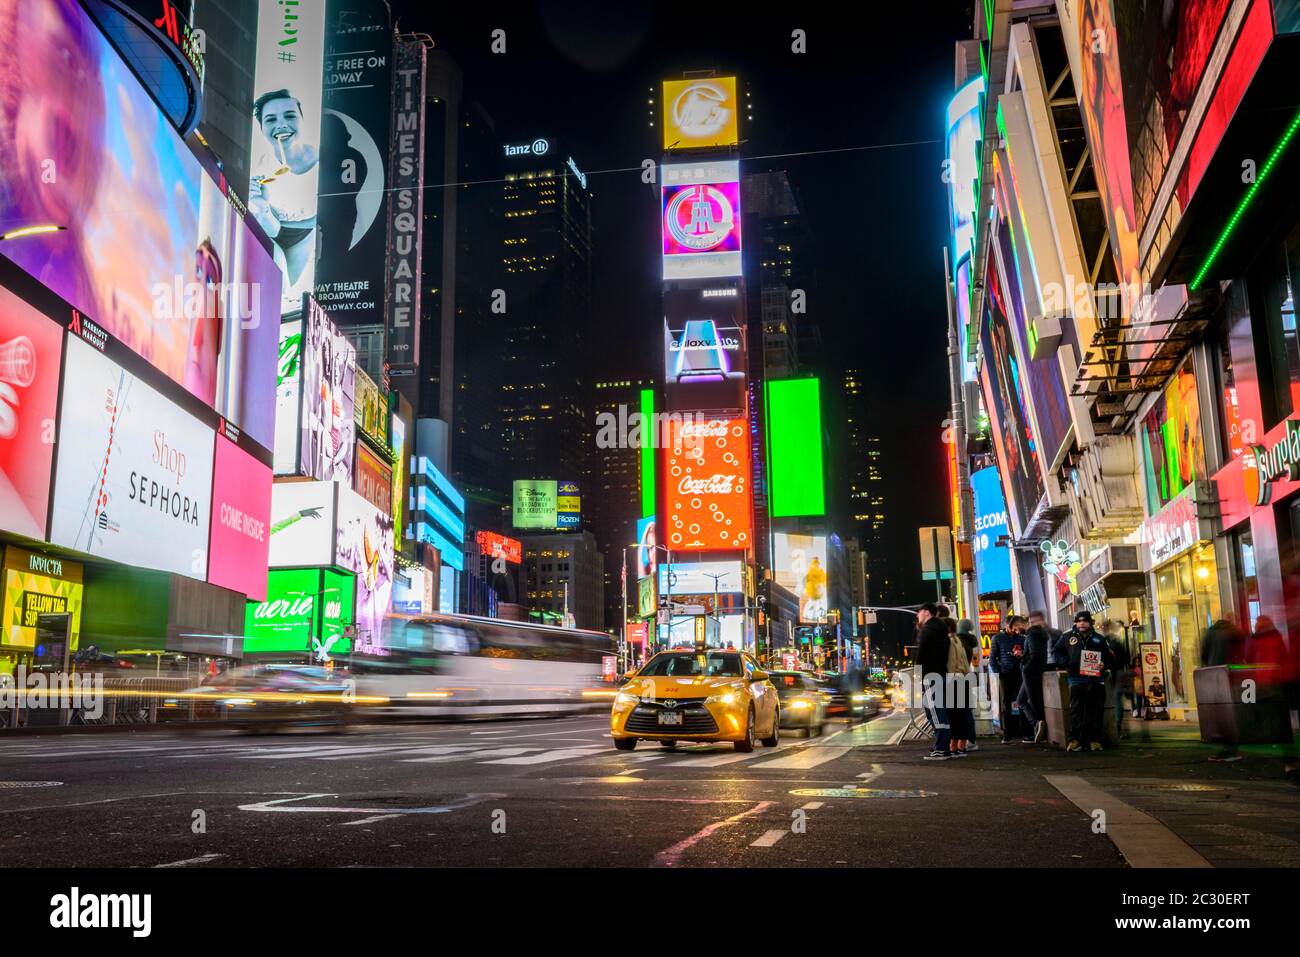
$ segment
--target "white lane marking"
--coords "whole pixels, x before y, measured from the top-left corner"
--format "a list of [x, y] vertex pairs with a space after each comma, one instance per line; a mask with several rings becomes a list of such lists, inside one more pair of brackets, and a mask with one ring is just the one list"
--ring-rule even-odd
[[824, 806], [824, 802], [816, 801], [809, 802], [803, 805], [801, 809], [810, 811], [819, 809]]
[[675, 867], [686, 852], [721, 828], [736, 823], [749, 816], [762, 813], [776, 802], [763, 801], [744, 811], [708, 825], [685, 839], [656, 854], [653, 862], [654, 866]]
[[869, 783], [882, 775], [884, 771], [879, 763], [873, 763], [869, 772], [864, 772], [857, 775], [858, 778], [863, 779], [864, 783]]
[[1124, 857], [1131, 868], [1206, 868], [1214, 866], [1161, 822], [1078, 776], [1050, 774], [1044, 776], [1049, 783], [1087, 815], [1092, 816], [1099, 810], [1105, 812], [1105, 833]]
[[202, 864], [226, 856], [220, 853], [209, 853], [196, 858], [187, 859], [153, 866], [156, 868], [174, 868], [183, 867], [195, 864]]
[[667, 766], [683, 767], [715, 767], [727, 764], [756, 759], [765, 755], [759, 751], [747, 753], [736, 752], [702, 756], [672, 762]]
[[532, 765], [588, 756], [594, 753], [596, 749], [588, 748], [569, 748], [546, 751], [540, 754], [523, 757], [510, 757], [497, 760], [479, 762], [485, 764], [522, 765]]
[[477, 731], [469, 732], [473, 735], [495, 735], [508, 734], [511, 732], [507, 730], [493, 730], [489, 731]]
[[274, 760], [284, 758], [315, 758], [340, 755], [376, 754], [400, 750], [403, 746], [372, 746], [321, 746], [310, 748], [294, 748], [264, 753], [245, 755], [246, 759]]
[[314, 793], [237, 806], [239, 810], [261, 812], [302, 813], [356, 813], [394, 817], [405, 814], [441, 814], [472, 806], [490, 798], [499, 798], [505, 795], [488, 793], [470, 794], [458, 800], [442, 805], [414, 808], [387, 808], [332, 806], [286, 806], [292, 803], [320, 798], [338, 797], [333, 793]]
[[371, 823], [388, 819], [399, 817], [398, 814], [389, 813], [387, 814], [379, 814], [352, 821], [342, 822], [337, 826], [350, 826]]
[[773, 829], [767, 831], [748, 846], [754, 847], [770, 847], [774, 845], [787, 834], [790, 833], [787, 829]]
[[782, 757], [755, 766], [767, 769], [797, 769], [806, 770], [840, 757], [852, 750], [851, 747], [809, 747]]
[[506, 747], [500, 748], [478, 750], [462, 753], [420, 758], [400, 759], [405, 763], [450, 763], [460, 761], [475, 760], [480, 758], [489, 757], [515, 756], [539, 749], [533, 748], [514, 748]]

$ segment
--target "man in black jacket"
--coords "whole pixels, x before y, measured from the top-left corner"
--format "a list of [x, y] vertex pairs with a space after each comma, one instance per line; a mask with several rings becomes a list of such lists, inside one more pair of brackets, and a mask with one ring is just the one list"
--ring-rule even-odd
[[1023, 735], [1020, 716], [1014, 713], [1013, 703], [1017, 701], [1023, 682], [1021, 670], [1021, 660], [1023, 656], [1024, 638], [1027, 622], [1021, 615], [1010, 615], [1007, 620], [1005, 629], [992, 638], [989, 656], [990, 670], [997, 676], [999, 684], [999, 709], [1002, 734], [1002, 743], [1007, 744], [1017, 740], [1016, 735]]
[[925, 712], [935, 730], [935, 744], [926, 760], [945, 760], [951, 757], [951, 730], [946, 709], [947, 667], [950, 644], [948, 629], [943, 620], [944, 606], [927, 603], [920, 608], [917, 618], [919, 632], [917, 657], [922, 677], [922, 701]]
[[1021, 663], [1023, 685], [1019, 696], [1022, 720], [1026, 730], [1024, 743], [1033, 743], [1045, 736], [1042, 678], [1048, 667], [1048, 659], [1051, 637], [1046, 627], [1042, 612], [1034, 612], [1029, 617], [1030, 626], [1025, 634], [1025, 643]]
[[1070, 694], [1070, 731], [1066, 751], [1103, 751], [1105, 692], [1105, 673], [1115, 668], [1115, 655], [1106, 638], [1095, 630], [1091, 613], [1085, 609], [1075, 615], [1073, 628], [1059, 640], [1059, 654], [1065, 658]]

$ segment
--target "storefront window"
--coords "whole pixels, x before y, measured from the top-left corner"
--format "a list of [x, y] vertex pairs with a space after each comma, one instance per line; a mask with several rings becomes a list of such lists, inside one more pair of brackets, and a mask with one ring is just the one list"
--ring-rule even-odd
[[1254, 550], [1251, 531], [1243, 531], [1233, 536], [1235, 557], [1238, 563], [1238, 576], [1242, 589], [1241, 593], [1245, 606], [1245, 621], [1249, 627], [1249, 631], [1253, 632], [1261, 610]]
[[1161, 637], [1169, 667], [1170, 703], [1176, 706], [1195, 707], [1195, 696], [1192, 673], [1201, 664], [1200, 638], [1213, 622], [1221, 617], [1217, 581], [1217, 570], [1212, 544], [1202, 544], [1193, 551], [1155, 570], [1157, 607]]
[[1300, 335], [1296, 323], [1294, 290], [1300, 282], [1300, 230], [1296, 230], [1287, 240], [1281, 254], [1265, 258], [1252, 277], [1252, 313], [1262, 309], [1264, 342], [1257, 341], [1257, 351], [1261, 346], [1267, 349], [1268, 361], [1260, 361], [1260, 385], [1265, 417], [1265, 427], [1269, 428], [1300, 410]]
[[1242, 435], [1242, 417], [1230, 345], [1229, 328], [1225, 323], [1214, 342], [1221, 431], [1224, 447], [1222, 451], [1230, 460], [1243, 454], [1245, 446]]
[[1153, 514], [1161, 509], [1197, 479], [1205, 476], [1206, 468], [1195, 375], [1189, 364], [1177, 372], [1142, 422], [1141, 431], [1149, 511]]

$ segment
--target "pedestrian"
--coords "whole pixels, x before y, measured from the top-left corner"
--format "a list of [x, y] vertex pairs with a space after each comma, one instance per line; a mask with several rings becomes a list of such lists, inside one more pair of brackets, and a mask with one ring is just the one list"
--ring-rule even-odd
[[945, 689], [947, 684], [950, 643], [947, 628], [939, 614], [940, 606], [933, 603], [927, 603], [920, 608], [917, 617], [918, 639], [917, 657], [922, 677], [922, 704], [927, 717], [935, 731], [935, 741], [931, 751], [924, 760], [946, 760], [952, 757], [951, 746], [951, 728], [947, 711]]
[[[1227, 618], [1215, 621], [1206, 631], [1201, 640], [1201, 667], [1231, 666], [1244, 663], [1246, 636]], [[1227, 741], [1217, 754], [1209, 756], [1208, 760], [1214, 762], [1234, 762], [1242, 760], [1236, 741]]]
[[968, 721], [969, 711], [966, 693], [966, 681], [970, 668], [969, 655], [957, 631], [957, 621], [944, 617], [943, 622], [948, 633], [949, 651], [945, 688], [946, 704], [951, 732], [950, 750], [954, 757], [966, 757], [968, 752]]
[[1116, 740], [1129, 737], [1124, 730], [1124, 719], [1125, 703], [1131, 692], [1131, 683], [1126, 683], [1131, 657], [1123, 633], [1123, 626], [1117, 621], [1109, 619], [1103, 623], [1102, 633], [1110, 647], [1114, 662], [1112, 672], [1114, 699], [1114, 716], [1116, 724]]
[[1023, 616], [1011, 615], [1006, 620], [1005, 628], [993, 638], [989, 656], [990, 669], [997, 678], [999, 685], [999, 716], [1003, 744], [1009, 744], [1024, 736], [1018, 702], [1022, 684], [1021, 660], [1024, 648], [1024, 633], [1028, 623]]
[[[1258, 687], [1274, 689], [1284, 698], [1289, 723], [1291, 709], [1300, 706], [1296, 699], [1300, 691], [1300, 680], [1297, 676], [1297, 662], [1271, 617], [1262, 615], [1257, 618], [1255, 632], [1246, 640], [1244, 652], [1246, 675], [1255, 679]], [[1300, 783], [1300, 761], [1289, 744], [1283, 754], [1283, 776], [1293, 783]]]
[[1064, 665], [1056, 648], [1057, 643], [1061, 637], [1061, 631], [1051, 626], [1047, 623], [1045, 614], [1041, 611], [1032, 611], [1029, 616], [1029, 628], [1041, 627], [1046, 638], [1047, 648], [1044, 670], [1060, 670]]
[[1043, 701], [1043, 676], [1048, 667], [1048, 658], [1051, 636], [1045, 624], [1045, 619], [1041, 611], [1029, 615], [1029, 627], [1026, 632], [1023, 654], [1021, 658], [1022, 686], [1019, 698], [1022, 718], [1026, 731], [1023, 743], [1034, 743], [1045, 737], [1045, 711]]
[[1104, 750], [1105, 675], [1108, 670], [1114, 670], [1114, 657], [1107, 639], [1095, 630], [1091, 613], [1085, 609], [1075, 615], [1073, 628], [1064, 634], [1060, 643], [1065, 652], [1067, 679], [1070, 691], [1070, 730], [1066, 751], [1100, 751]]
[[975, 751], [979, 749], [976, 739], [975, 711], [974, 706], [978, 699], [978, 685], [982, 652], [979, 638], [975, 631], [974, 623], [968, 619], [961, 619], [956, 624], [956, 635], [962, 644], [969, 670], [964, 679], [965, 691], [963, 718], [965, 735], [963, 739], [964, 751]]

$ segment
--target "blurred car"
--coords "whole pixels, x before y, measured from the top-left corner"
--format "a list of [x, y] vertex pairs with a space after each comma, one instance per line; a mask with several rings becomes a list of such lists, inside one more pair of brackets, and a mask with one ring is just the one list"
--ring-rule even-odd
[[775, 747], [779, 743], [781, 710], [776, 688], [750, 655], [735, 651], [721, 652], [669, 651], [656, 654], [639, 670], [630, 674], [627, 682], [615, 696], [610, 719], [611, 735], [618, 750], [633, 750], [638, 740], [657, 740], [670, 748], [680, 741], [732, 741], [737, 752], [752, 752], [759, 740], [766, 747]]
[[278, 726], [305, 725], [346, 726], [354, 717], [352, 686], [346, 674], [320, 666], [291, 664], [251, 664], [230, 669], [207, 680], [192, 691], [210, 699], [217, 714], [232, 722], [247, 726], [266, 729]]
[[851, 723], [862, 720], [879, 712], [880, 698], [869, 690], [851, 691], [846, 687], [846, 676], [837, 672], [826, 672], [819, 676], [821, 689], [829, 696], [826, 714], [831, 717], [844, 717]]
[[827, 709], [830, 697], [813, 676], [798, 671], [769, 671], [769, 678], [775, 687], [781, 708], [780, 721], [782, 727], [803, 728], [809, 737], [821, 735], [825, 726]]

